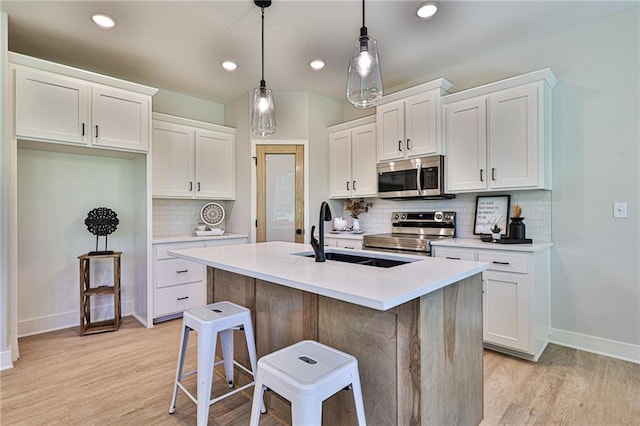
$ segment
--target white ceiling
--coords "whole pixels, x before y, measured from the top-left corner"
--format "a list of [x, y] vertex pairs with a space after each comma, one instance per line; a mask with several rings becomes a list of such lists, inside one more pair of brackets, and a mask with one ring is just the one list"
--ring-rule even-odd
[[[251, 0], [205, 1], [12, 1], [2, 0], [0, 6], [9, 16], [9, 48], [13, 51], [112, 76], [221, 103], [232, 100], [258, 85], [260, 78], [260, 10]], [[369, 32], [378, 41], [384, 88], [388, 88], [412, 82], [417, 83], [425, 76], [492, 51], [557, 32], [636, 5], [637, 1], [620, 2], [608, 1], [461, 1], [441, 0], [441, 10], [432, 20], [420, 21], [414, 13], [421, 1], [397, 0], [368, 0], [366, 4], [366, 22]], [[320, 1], [316, 0], [275, 0], [265, 12], [265, 77], [268, 87], [274, 90], [308, 90], [341, 101], [345, 100], [346, 73], [352, 44], [358, 35], [361, 24], [361, 2], [357, 0]], [[111, 30], [100, 29], [91, 22], [90, 15], [96, 11], [108, 13], [116, 18], [117, 26]], [[233, 59], [239, 63], [239, 69], [232, 74], [219, 67], [222, 59]], [[317, 56], [326, 60], [328, 66], [320, 72], [308, 68], [309, 61]]]

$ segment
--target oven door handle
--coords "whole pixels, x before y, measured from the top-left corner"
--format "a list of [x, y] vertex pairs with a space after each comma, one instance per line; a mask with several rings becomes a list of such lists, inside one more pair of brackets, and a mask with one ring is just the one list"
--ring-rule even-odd
[[417, 166], [416, 171], [416, 175], [417, 195], [420, 196], [422, 195], [421, 178], [420, 180], [421, 175], [421, 171], [422, 165], [420, 162]]

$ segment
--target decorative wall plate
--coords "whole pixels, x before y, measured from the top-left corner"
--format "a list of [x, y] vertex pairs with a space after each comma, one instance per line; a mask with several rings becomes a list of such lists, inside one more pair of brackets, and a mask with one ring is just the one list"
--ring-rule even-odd
[[225, 212], [223, 207], [218, 203], [214, 202], [210, 202], [203, 206], [200, 213], [200, 217], [203, 223], [209, 226], [215, 226], [220, 224], [224, 220], [225, 216]]

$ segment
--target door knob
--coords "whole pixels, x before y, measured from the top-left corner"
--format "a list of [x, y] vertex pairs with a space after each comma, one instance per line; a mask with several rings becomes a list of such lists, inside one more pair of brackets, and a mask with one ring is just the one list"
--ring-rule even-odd
[[297, 230], [296, 228], [296, 233], [297, 235], [301, 235], [302, 234], [302, 230], [298, 228]]

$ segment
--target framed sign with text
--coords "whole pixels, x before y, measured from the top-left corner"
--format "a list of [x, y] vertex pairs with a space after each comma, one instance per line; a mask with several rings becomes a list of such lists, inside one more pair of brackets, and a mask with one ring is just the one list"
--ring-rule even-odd
[[476, 203], [476, 207], [474, 225], [474, 235], [490, 234], [494, 225], [498, 225], [501, 229], [500, 235], [507, 236], [507, 221], [510, 210], [510, 195], [500, 195], [498, 196], [477, 196]]

